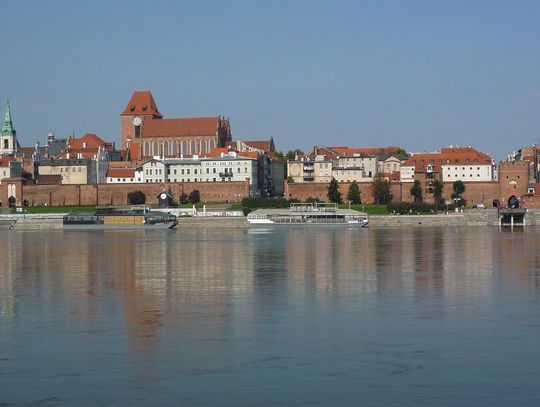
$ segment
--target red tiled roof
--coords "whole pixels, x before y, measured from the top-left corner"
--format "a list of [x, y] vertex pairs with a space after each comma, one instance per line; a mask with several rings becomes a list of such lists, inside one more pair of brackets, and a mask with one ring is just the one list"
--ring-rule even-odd
[[107, 144], [105, 141], [95, 134], [91, 133], [87, 133], [79, 138], [73, 138], [69, 140], [70, 149], [84, 149], [82, 148], [90, 149], [94, 148], [96, 149], [100, 146]]
[[470, 165], [477, 164], [486, 165], [492, 163], [492, 159], [486, 154], [478, 151], [471, 147], [449, 147], [447, 148], [442, 148], [440, 152], [424, 153], [415, 153], [401, 165], [404, 166], [414, 166], [416, 172], [423, 172], [428, 164], [432, 164], [434, 167], [434, 172], [440, 172], [441, 165], [453, 164], [457, 164], [461, 165], [465, 164]]
[[107, 177], [118, 178], [134, 178], [135, 174], [135, 170], [132, 168], [109, 168], [107, 173]]
[[357, 148], [343, 147], [340, 146], [336, 147], [327, 147], [341, 155], [348, 155], [359, 154], [372, 155], [393, 154], [397, 153], [400, 149], [400, 147], [379, 147], [361, 148]]
[[[19, 147], [17, 152], [23, 155], [23, 157], [32, 157], [35, 151], [35, 147]], [[38, 153], [42, 155], [46, 154], [46, 147], [42, 146], [41, 146], [39, 147], [38, 148]]]
[[137, 91], [133, 93], [133, 94], [125, 109], [121, 114], [121, 116], [147, 115], [151, 115], [155, 118], [163, 118], [159, 111], [156, 104], [150, 91]]
[[166, 137], [199, 136], [216, 136], [220, 123], [220, 118], [216, 116], [214, 117], [186, 118], [164, 119], [148, 119], [144, 121], [142, 133], [142, 138]]
[[16, 161], [14, 157], [8, 156], [0, 158], [0, 167], [9, 167], [9, 163], [12, 161]]
[[199, 157], [220, 157], [222, 153], [223, 154], [227, 155], [231, 152], [236, 152], [237, 156], [242, 157], [256, 159], [259, 157], [259, 153], [255, 151], [246, 151], [240, 152], [234, 149], [226, 147], [217, 147], [219, 148], [214, 148], [211, 152], [199, 155]]
[[270, 140], [259, 140], [247, 141], [243, 141], [247, 146], [267, 152], [273, 151], [272, 150], [272, 146], [273, 142], [270, 138]]

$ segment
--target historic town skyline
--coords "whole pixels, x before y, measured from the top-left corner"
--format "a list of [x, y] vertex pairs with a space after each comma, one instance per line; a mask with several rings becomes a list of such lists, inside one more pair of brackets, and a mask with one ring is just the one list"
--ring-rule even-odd
[[314, 145], [346, 145], [357, 146], [400, 145], [411, 151], [433, 151], [447, 145], [471, 145], [501, 160], [512, 150], [539, 142], [540, 85], [538, 81], [539, 53], [529, 46], [539, 33], [537, 19], [540, 9], [539, 3], [456, 2], [444, 5], [427, 2], [342, 2], [332, 5], [321, 2], [290, 2], [265, 6], [248, 2], [199, 2], [190, 4], [159, 2], [152, 8], [136, 2], [126, 6], [99, 1], [84, 9], [77, 4], [56, 1], [45, 4], [12, 4], [3, 11], [1, 55], [9, 56], [0, 79], [0, 96], [11, 100], [20, 143], [31, 146], [36, 138], [44, 140], [50, 128], [61, 138], [69, 134], [95, 133], [108, 140], [120, 142], [119, 110], [124, 108], [125, 96], [136, 89], [152, 90], [167, 116], [184, 117], [219, 115], [229, 116], [237, 139], [275, 138], [279, 150], [298, 148], [308, 150]]

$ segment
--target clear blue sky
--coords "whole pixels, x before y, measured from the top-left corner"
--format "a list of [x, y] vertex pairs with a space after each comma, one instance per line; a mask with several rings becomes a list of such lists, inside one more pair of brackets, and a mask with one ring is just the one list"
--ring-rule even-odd
[[260, 139], [274, 137], [278, 149], [309, 149], [314, 145], [347, 145], [359, 147], [398, 145], [410, 151], [433, 151], [448, 145], [471, 145], [500, 159], [519, 147], [540, 142], [540, 1], [200, 1], [12, 1], [2, 4], [0, 31], [0, 100], [11, 99], [15, 127], [23, 145], [32, 145], [37, 136], [43, 144], [49, 127], [60, 137], [72, 133], [94, 132], [106, 139], [119, 141], [119, 115], [134, 90], [151, 89], [162, 113], [169, 118], [225, 114], [230, 116], [234, 139]]

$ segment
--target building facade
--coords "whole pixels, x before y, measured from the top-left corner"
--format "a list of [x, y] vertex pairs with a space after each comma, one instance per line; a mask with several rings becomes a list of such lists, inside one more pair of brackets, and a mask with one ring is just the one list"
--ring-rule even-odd
[[223, 154], [218, 157], [201, 157], [195, 156], [191, 158], [169, 159], [152, 159], [145, 162], [135, 170], [135, 181], [141, 183], [198, 183], [221, 182], [242, 182], [249, 181], [250, 187], [250, 193], [253, 197], [258, 194], [257, 173], [257, 159], [241, 156], [234, 152], [227, 154]]
[[165, 119], [159, 111], [150, 91], [136, 91], [121, 114], [121, 132], [122, 148], [127, 150], [131, 160], [142, 160], [154, 157], [171, 158], [177, 158], [207, 153], [218, 147], [222, 147], [227, 142], [232, 140], [230, 124], [229, 119], [219, 116], [191, 118], [179, 118]]
[[19, 144], [18, 143], [15, 129], [14, 129], [12, 120], [11, 111], [9, 100], [6, 104], [6, 108], [5, 112], [3, 125], [0, 134], [0, 156], [11, 155], [15, 155], [17, 152]]

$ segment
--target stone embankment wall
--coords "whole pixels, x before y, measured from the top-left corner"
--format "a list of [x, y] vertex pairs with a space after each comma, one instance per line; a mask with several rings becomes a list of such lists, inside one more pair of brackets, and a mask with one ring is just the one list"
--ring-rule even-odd
[[479, 211], [460, 213], [455, 213], [431, 215], [394, 215], [370, 216], [370, 227], [428, 226], [498, 226], [498, 220], [497, 211]]

